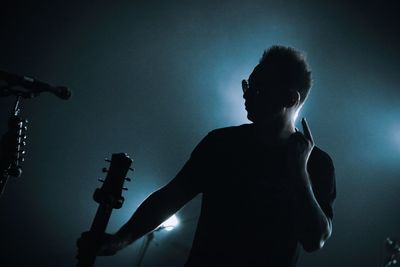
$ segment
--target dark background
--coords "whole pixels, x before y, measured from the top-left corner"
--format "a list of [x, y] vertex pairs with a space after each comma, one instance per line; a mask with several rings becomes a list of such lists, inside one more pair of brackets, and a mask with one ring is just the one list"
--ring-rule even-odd
[[[337, 174], [337, 195], [333, 235], [322, 250], [313, 254], [302, 253], [298, 266], [380, 266], [384, 253], [384, 240], [387, 236], [400, 237], [399, 194], [400, 116], [398, 8], [393, 2], [285, 1], [139, 1], [104, 3], [74, 3], [66, 1], [2, 2], [0, 12], [0, 69], [15, 73], [33, 76], [48, 83], [69, 86], [73, 91], [73, 97], [65, 102], [48, 93], [23, 102], [23, 115], [29, 119], [27, 154], [22, 178], [10, 180], [0, 204], [0, 266], [74, 266], [75, 239], [90, 226], [97, 206], [90, 197], [99, 184], [96, 180], [105, 176], [100, 171], [105, 164], [102, 159], [116, 152], [126, 152], [134, 158], [135, 171], [123, 208], [114, 212], [108, 229], [112, 233], [123, 224], [146, 196], [170, 180], [185, 162], [193, 148], [207, 132], [215, 128], [246, 123], [240, 83], [248, 76], [258, 61], [264, 49], [274, 44], [290, 45], [305, 51], [313, 71], [314, 83], [310, 97], [299, 115], [307, 117], [317, 145], [330, 153], [335, 163]], [[182, 223], [173, 232], [156, 232], [156, 240], [151, 244], [142, 266], [180, 266], [187, 257], [196, 223], [200, 198], [196, 199], [177, 213]], [[134, 266], [141, 245], [140, 241], [113, 257], [99, 258], [96, 266]], [[14, 98], [0, 98], [0, 133], [4, 133]], [[252, 229], [248, 234], [256, 234], [258, 229]]]

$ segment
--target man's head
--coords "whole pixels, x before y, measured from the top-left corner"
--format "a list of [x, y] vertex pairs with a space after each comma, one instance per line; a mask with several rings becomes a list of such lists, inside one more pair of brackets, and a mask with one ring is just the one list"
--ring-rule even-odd
[[304, 57], [301, 52], [293, 48], [284, 46], [273, 46], [265, 51], [259, 63], [254, 69], [249, 78], [247, 85], [244, 80], [243, 88], [246, 108], [248, 112], [248, 118], [254, 122], [270, 121], [280, 117], [286, 120], [291, 119], [298, 111], [306, 99], [311, 86], [311, 73], [306, 62]]

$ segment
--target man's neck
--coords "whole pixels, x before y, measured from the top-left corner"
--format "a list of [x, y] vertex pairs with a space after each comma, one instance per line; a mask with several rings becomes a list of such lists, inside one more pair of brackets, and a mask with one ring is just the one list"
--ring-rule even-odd
[[274, 146], [286, 143], [286, 142], [290, 135], [296, 131], [293, 122], [273, 121], [275, 122], [254, 123], [255, 134], [257, 139], [266, 145], [270, 145]]

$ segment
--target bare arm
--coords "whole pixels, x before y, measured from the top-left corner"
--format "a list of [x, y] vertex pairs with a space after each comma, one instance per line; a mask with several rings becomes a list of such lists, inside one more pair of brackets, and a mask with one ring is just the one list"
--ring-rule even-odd
[[174, 214], [188, 202], [201, 192], [201, 189], [196, 176], [196, 161], [189, 160], [175, 178], [165, 186], [151, 194], [137, 209], [127, 223], [122, 226], [115, 234], [105, 234], [103, 241], [96, 241], [100, 243], [97, 255], [112, 255], [153, 230], [168, 218]]
[[139, 207], [125, 225], [124, 225], [114, 234], [104, 234], [101, 238], [92, 235], [91, 231], [83, 233], [77, 241], [78, 251], [77, 257], [78, 259], [89, 251], [100, 256], [107, 256], [112, 255], [153, 230], [169, 217], [175, 213], [201, 191], [198, 183], [194, 182], [191, 176], [192, 162], [189, 160], [175, 178], [165, 186], [151, 194]]
[[105, 234], [100, 240], [89, 232], [82, 233], [81, 237], [77, 240], [78, 252], [78, 259], [87, 249], [95, 250], [97, 255], [112, 255], [143, 236], [152, 231], [166, 219], [175, 213], [198, 194], [201, 193], [204, 183], [204, 179], [207, 175], [207, 168], [212, 168], [209, 159], [214, 146], [213, 142], [209, 142], [209, 133], [196, 147], [192, 153], [190, 158], [172, 181], [162, 188], [151, 194], [139, 207], [126, 224], [121, 227], [115, 234]]
[[126, 246], [150, 232], [175, 213], [196, 195], [196, 193], [187, 190], [187, 188], [178, 181], [180, 179], [174, 179], [169, 184], [153, 193], [143, 202], [129, 220], [115, 235], [119, 241], [118, 245], [120, 249]]
[[304, 131], [304, 135], [299, 132], [295, 133], [292, 138], [292, 149], [290, 157], [291, 167], [291, 174], [293, 178], [295, 188], [293, 202], [293, 220], [295, 230], [299, 241], [307, 252], [311, 252], [322, 248], [325, 242], [330, 236], [332, 232], [332, 221], [325, 213], [319, 204], [314, 194], [311, 181], [307, 169], [307, 165], [309, 157], [314, 146], [314, 142], [308, 126], [304, 118], [302, 121]]
[[[312, 189], [311, 184], [302, 184], [297, 187], [295, 192], [293, 208], [294, 208], [294, 226], [299, 240], [306, 252], [311, 252], [322, 248], [326, 240], [330, 237], [332, 230], [332, 224], [331, 220], [324, 212], [317, 201]], [[300, 173], [298, 178], [302, 179], [309, 180], [307, 171]]]

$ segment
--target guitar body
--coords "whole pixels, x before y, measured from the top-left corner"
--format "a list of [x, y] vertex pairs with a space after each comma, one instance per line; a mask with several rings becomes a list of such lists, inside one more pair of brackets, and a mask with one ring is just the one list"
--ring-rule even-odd
[[[127, 172], [133, 169], [129, 168], [133, 161], [125, 153], [120, 153], [118, 154], [114, 154], [113, 153], [109, 170], [102, 187], [96, 189], [93, 198], [99, 205], [95, 216], [89, 231], [91, 232], [96, 239], [100, 239], [105, 232], [113, 209], [117, 209], [121, 208], [124, 200], [122, 196], [123, 185], [125, 180], [130, 181], [130, 179], [126, 177]], [[93, 267], [96, 259], [95, 252], [91, 253], [89, 252], [84, 255], [80, 255], [77, 265], [79, 267]]]

